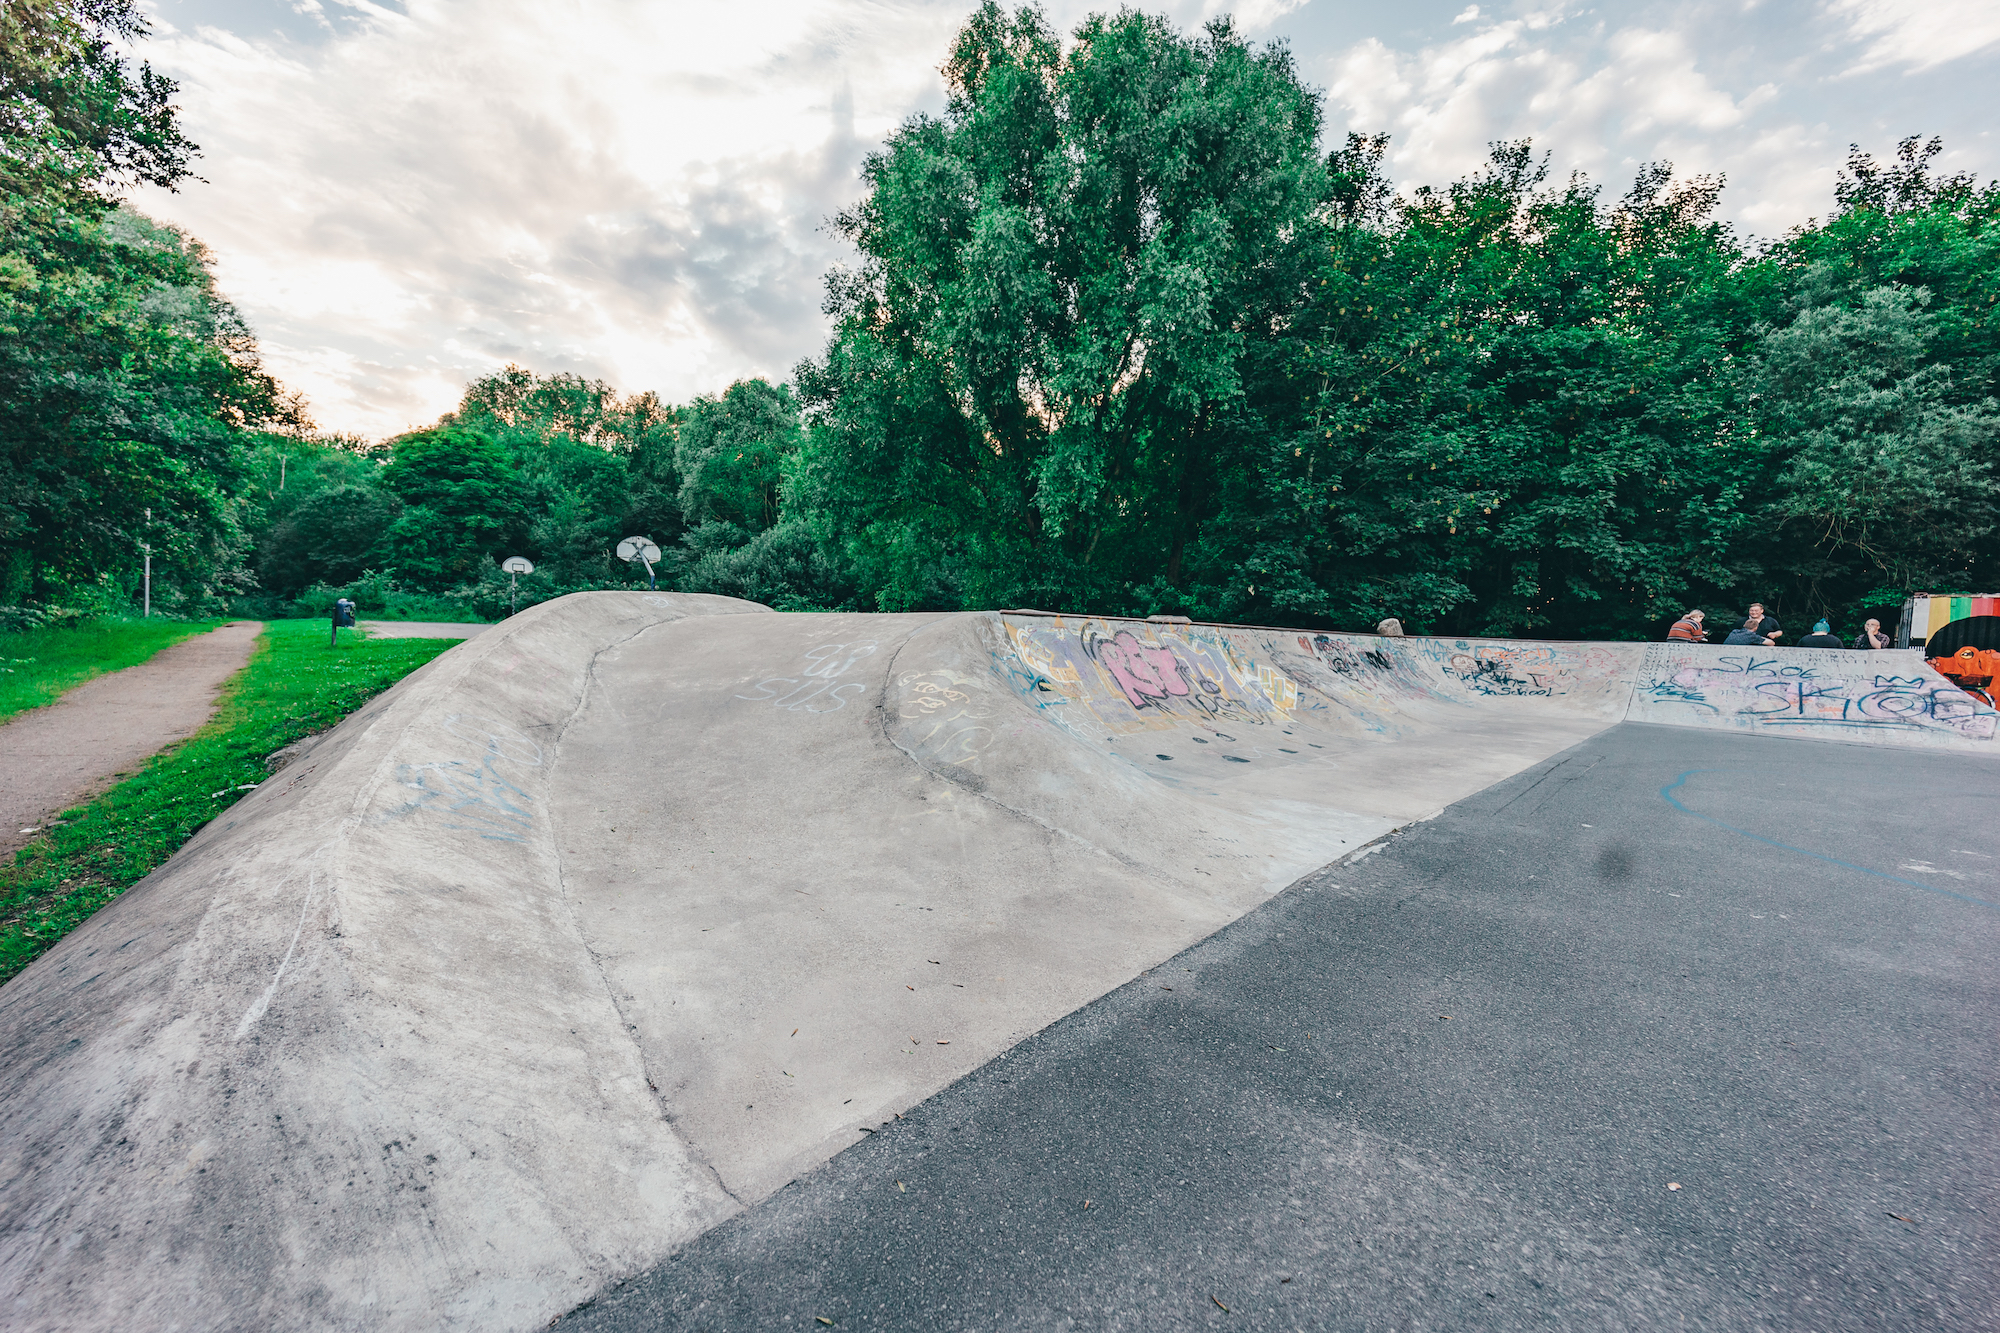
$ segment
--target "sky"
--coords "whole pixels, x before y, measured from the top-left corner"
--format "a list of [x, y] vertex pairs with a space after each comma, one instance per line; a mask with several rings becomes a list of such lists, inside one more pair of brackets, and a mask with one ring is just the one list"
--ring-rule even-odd
[[[154, 31], [136, 53], [178, 81], [185, 131], [203, 147], [198, 183], [137, 193], [135, 206], [188, 230], [213, 250], [220, 285], [257, 331], [268, 368], [305, 397], [321, 430], [380, 438], [437, 419], [475, 377], [513, 362], [543, 373], [572, 372], [680, 403], [751, 376], [781, 379], [824, 344], [823, 274], [849, 255], [826, 222], [859, 197], [858, 165], [906, 117], [943, 108], [940, 64], [970, 1], [892, 0], [141, 0]], [[1686, 0], [1589, 5], [1330, 0], [1161, 0], [1145, 6], [1191, 28], [1225, 11], [1257, 42], [1287, 42], [1305, 79], [1324, 94], [1328, 147], [1351, 129], [1392, 135], [1387, 168], [1403, 188], [1444, 183], [1479, 167], [1492, 140], [1533, 138], [1559, 179], [1579, 170], [1617, 196], [1646, 161], [1728, 177], [1722, 212], [1744, 234], [1771, 237], [1830, 211], [1835, 174], [1853, 142], [1883, 157], [1907, 134], [1944, 137], [1944, 168], [2000, 177], [2000, 4], [1990, 0]], [[1065, 32], [1109, 5], [1050, 0], [1043, 10]]]

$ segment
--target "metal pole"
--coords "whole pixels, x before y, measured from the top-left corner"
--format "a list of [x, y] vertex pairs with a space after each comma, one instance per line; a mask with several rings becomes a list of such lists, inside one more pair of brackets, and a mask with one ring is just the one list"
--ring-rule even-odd
[[510, 571], [510, 617], [518, 612], [518, 575]]
[[[143, 618], [150, 618], [150, 542], [142, 542], [142, 548], [144, 552], [144, 573]], [[151, 511], [148, 507], [145, 512], [150, 534]]]
[[654, 569], [650, 561], [646, 559], [642, 554], [641, 559], [648, 571], [649, 579], [649, 589], [656, 589], [656, 580], [654, 574]]
[[287, 456], [281, 455], [281, 468], [280, 489], [282, 492], [285, 488], [286, 467], [288, 460]]

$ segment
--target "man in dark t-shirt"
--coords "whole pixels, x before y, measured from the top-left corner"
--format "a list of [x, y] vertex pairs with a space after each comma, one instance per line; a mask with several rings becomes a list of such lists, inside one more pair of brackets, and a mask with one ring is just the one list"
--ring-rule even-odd
[[1839, 637], [1832, 634], [1829, 621], [1822, 619], [1815, 624], [1813, 632], [1799, 640], [1797, 646], [1807, 647], [1843, 649], [1847, 646]]
[[1783, 632], [1779, 621], [1774, 617], [1767, 614], [1764, 606], [1760, 603], [1750, 604], [1748, 619], [1754, 623], [1751, 627], [1754, 632], [1762, 636], [1774, 644]]

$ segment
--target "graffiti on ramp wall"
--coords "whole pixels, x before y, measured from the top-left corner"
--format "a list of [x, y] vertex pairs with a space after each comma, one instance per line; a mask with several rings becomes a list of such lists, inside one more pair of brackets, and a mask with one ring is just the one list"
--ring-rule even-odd
[[1416, 720], [1411, 711], [1442, 705], [1454, 709], [1492, 698], [1561, 699], [1576, 696], [1579, 705], [1601, 709], [1624, 700], [1610, 698], [1629, 676], [1638, 651], [1595, 646], [1502, 643], [1447, 639], [1388, 640], [1367, 636], [1051, 617], [1024, 623], [1004, 620], [1005, 644], [992, 645], [992, 670], [1046, 718], [1081, 736], [1106, 736], [1189, 725], [1262, 725], [1307, 714], [1326, 724], [1379, 735], [1405, 732]]
[[991, 708], [981, 684], [944, 668], [927, 671], [906, 671], [895, 677], [889, 699], [899, 724], [895, 732], [896, 741], [913, 754], [933, 764], [977, 768], [980, 757], [995, 739]]
[[1080, 736], [1130, 733], [1195, 724], [1261, 725], [1288, 717], [1299, 701], [1298, 686], [1288, 675], [1248, 655], [1221, 630], [1129, 624], [1086, 618], [1073, 623], [1053, 616], [1046, 621], [1025, 624], [1003, 621], [1006, 643], [992, 645], [992, 671], [1045, 717]]
[[1794, 648], [1761, 652], [1726, 652], [1653, 644], [1633, 691], [1631, 719], [1674, 724], [1718, 725], [1833, 735], [1882, 731], [1929, 733], [1941, 739], [1993, 740], [2000, 714], [1924, 666], [1911, 654], [1907, 663], [1882, 653], [1859, 654]]
[[[1189, 697], [1195, 688], [1188, 665], [1165, 644], [1141, 642], [1128, 628], [1108, 637], [1093, 635], [1085, 640], [1086, 651], [1111, 679], [1134, 709], [1143, 709], [1175, 697]], [[1218, 685], [1204, 677], [1200, 685], [1211, 693], [1220, 691]]]
[[1575, 644], [1361, 636], [1052, 617], [1020, 623], [1005, 620], [989, 645], [992, 672], [1042, 717], [1087, 740], [1153, 730], [1282, 724], [1297, 718], [1381, 736], [1434, 726], [1472, 707], [1524, 708], [1548, 701], [1568, 712], [1655, 723], [1779, 731], [1808, 735], [1895, 735], [1903, 744], [1991, 743], [2000, 732], [2000, 714], [1923, 665], [1916, 655], [1787, 648], [1773, 652], [1725, 651], [1706, 645]]

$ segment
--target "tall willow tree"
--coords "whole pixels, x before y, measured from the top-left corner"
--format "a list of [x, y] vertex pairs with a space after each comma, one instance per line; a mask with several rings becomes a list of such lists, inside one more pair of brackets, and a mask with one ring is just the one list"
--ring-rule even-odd
[[866, 199], [837, 223], [863, 262], [830, 278], [828, 307], [837, 327], [825, 358], [798, 370], [813, 435], [792, 472], [793, 505], [839, 541], [878, 606], [1176, 602], [1190, 548], [1222, 499], [1267, 447], [1270, 429], [1255, 406], [1284, 365], [1269, 349], [1288, 336], [1319, 252], [1325, 169], [1316, 152], [1320, 108], [1281, 46], [1256, 51], [1221, 20], [1189, 39], [1161, 18], [1131, 13], [1089, 19], [1066, 48], [1034, 10], [1005, 13], [988, 2], [962, 28], [944, 68], [950, 95], [942, 118], [915, 117], [865, 162]]

